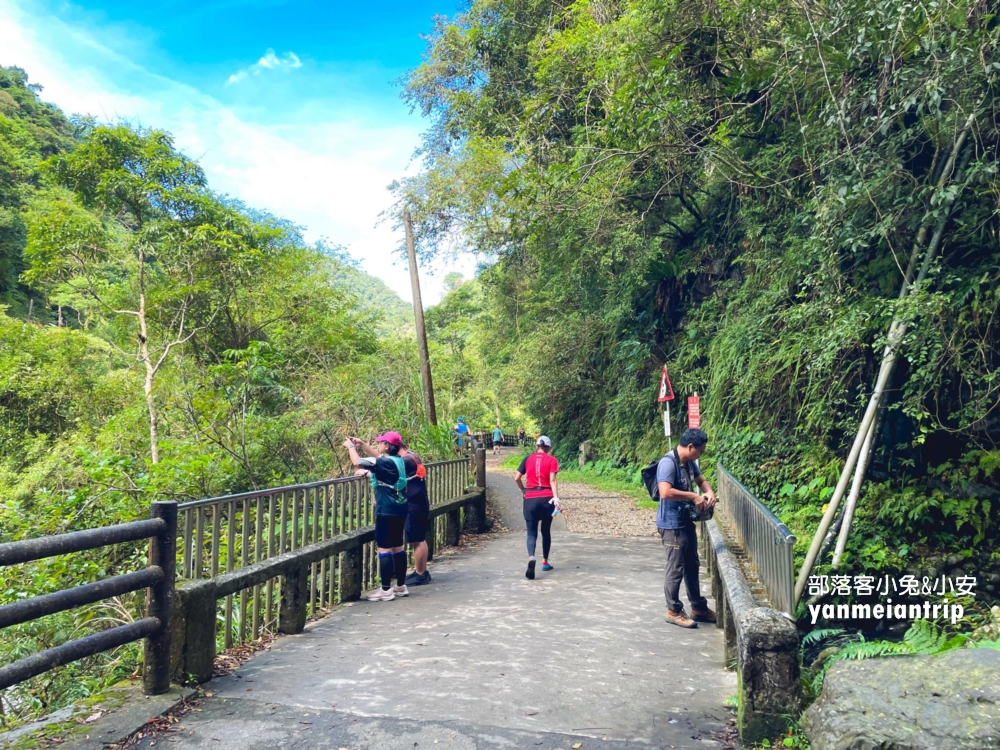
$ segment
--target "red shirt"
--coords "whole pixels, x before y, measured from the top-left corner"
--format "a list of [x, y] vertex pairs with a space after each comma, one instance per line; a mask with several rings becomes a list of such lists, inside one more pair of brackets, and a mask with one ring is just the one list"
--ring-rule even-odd
[[551, 488], [551, 477], [559, 471], [558, 460], [552, 455], [539, 451], [528, 456], [524, 459], [518, 469], [524, 480], [526, 490], [524, 495], [525, 499], [534, 499], [539, 498], [543, 499], [552, 498], [554, 494]]

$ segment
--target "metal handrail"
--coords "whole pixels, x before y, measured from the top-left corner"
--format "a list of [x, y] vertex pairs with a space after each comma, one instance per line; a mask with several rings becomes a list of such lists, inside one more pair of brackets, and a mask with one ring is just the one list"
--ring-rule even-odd
[[[255, 490], [221, 496], [190, 501], [178, 504], [178, 511], [182, 512], [200, 507], [245, 500], [255, 499], [292, 491], [302, 491], [358, 481], [368, 481], [356, 476], [348, 476], [331, 478], [304, 483]], [[458, 458], [424, 464], [428, 471], [433, 467], [449, 465], [469, 464], [469, 458]]]
[[793, 547], [797, 540], [784, 523], [747, 488], [728, 472], [720, 463], [718, 467], [718, 501], [716, 514], [730, 532], [735, 534], [749, 562], [766, 592], [771, 606], [793, 618], [794, 614], [794, 590]]

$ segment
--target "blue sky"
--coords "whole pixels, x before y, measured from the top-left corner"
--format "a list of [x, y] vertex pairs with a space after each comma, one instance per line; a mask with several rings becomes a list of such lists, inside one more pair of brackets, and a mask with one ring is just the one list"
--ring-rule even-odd
[[[401, 101], [394, 80], [419, 62], [434, 14], [454, 15], [460, 0], [394, 0], [377, 4], [227, 0], [146, 2], [115, 0], [0, 0], [0, 64], [21, 66], [44, 90], [42, 96], [70, 113], [88, 113], [104, 120], [126, 120], [171, 131], [182, 151], [202, 162], [213, 188], [306, 226], [307, 237], [345, 245], [366, 271], [380, 277], [407, 301], [410, 297], [407, 269], [392, 253], [400, 239], [377, 217], [391, 202], [385, 185], [415, 168], [410, 159], [425, 123]], [[471, 276], [475, 259], [463, 256], [422, 271], [425, 304], [439, 300], [444, 271], [454, 268]]]

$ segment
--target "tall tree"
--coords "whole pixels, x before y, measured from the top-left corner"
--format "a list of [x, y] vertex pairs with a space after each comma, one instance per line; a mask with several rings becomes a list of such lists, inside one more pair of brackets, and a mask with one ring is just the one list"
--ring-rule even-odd
[[58, 282], [93, 305], [93, 312], [115, 320], [115, 325], [132, 340], [136, 359], [144, 370], [143, 390], [148, 413], [151, 462], [159, 463], [159, 419], [156, 392], [157, 376], [175, 349], [203, 331], [223, 308], [236, 278], [249, 272], [262, 253], [268, 252], [271, 229], [255, 224], [208, 193], [201, 168], [175, 150], [170, 137], [163, 132], [118, 126], [95, 128], [72, 153], [55, 157], [45, 164], [53, 179], [63, 187], [41, 194], [32, 207], [26, 257], [31, 265], [24, 278], [37, 285]]

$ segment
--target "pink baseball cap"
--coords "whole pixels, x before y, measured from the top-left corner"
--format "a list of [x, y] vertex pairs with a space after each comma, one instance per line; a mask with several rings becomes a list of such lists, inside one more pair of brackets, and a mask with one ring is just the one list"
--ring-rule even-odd
[[376, 438], [376, 442], [386, 442], [395, 446], [401, 446], [403, 441], [400, 433], [393, 431], [387, 431], [386, 433]]

